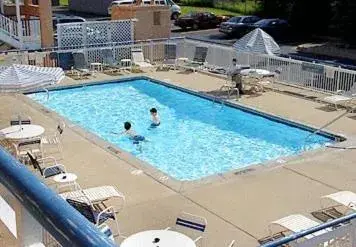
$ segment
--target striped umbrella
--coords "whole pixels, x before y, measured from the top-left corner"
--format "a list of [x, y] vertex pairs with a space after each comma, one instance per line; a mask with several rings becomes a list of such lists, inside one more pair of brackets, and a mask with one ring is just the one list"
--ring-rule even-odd
[[271, 55], [279, 54], [280, 52], [280, 48], [279, 46], [272, 37], [261, 29], [260, 28], [256, 28], [256, 29], [247, 34], [237, 41], [233, 46], [238, 53], [244, 52], [248, 52], [259, 53]]
[[10, 66], [0, 66], [0, 92], [20, 92], [32, 89], [41, 88], [58, 83], [64, 78], [65, 74], [61, 68], [42, 67], [27, 65], [14, 64]]

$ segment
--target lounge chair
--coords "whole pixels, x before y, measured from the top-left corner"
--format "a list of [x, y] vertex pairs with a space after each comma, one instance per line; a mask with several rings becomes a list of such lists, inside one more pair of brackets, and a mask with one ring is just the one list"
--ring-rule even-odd
[[115, 59], [114, 57], [113, 50], [111, 49], [104, 49], [102, 50], [103, 60], [103, 65], [104, 71], [112, 73], [122, 69], [121, 67]]
[[[321, 201], [322, 209], [319, 210], [311, 213], [314, 217], [324, 222], [345, 216], [348, 213], [356, 211], [356, 194], [352, 192], [348, 191], [340, 191], [335, 193], [327, 195], [321, 197]], [[331, 201], [333, 205], [326, 205]]]
[[[190, 235], [194, 235], [195, 236], [191, 236], [194, 241], [195, 242], [202, 241], [203, 239], [203, 235], [201, 235], [205, 232], [207, 224], [207, 220], [203, 217], [192, 214], [186, 212], [182, 212], [177, 218], [175, 223], [174, 230], [179, 231], [177, 232], [182, 231], [184, 234], [189, 229], [191, 234], [187, 233]], [[169, 227], [165, 230], [169, 230], [173, 228]]]
[[193, 70], [194, 72], [206, 64], [206, 60], [208, 52], [208, 47], [201, 47], [199, 46], [195, 48], [195, 50], [193, 60], [189, 60], [184, 63], [184, 64], [178, 66], [188, 69]]
[[111, 220], [115, 221], [117, 228], [117, 233], [120, 235], [119, 227], [117, 219], [115, 213], [114, 209], [112, 206], [108, 207], [101, 211], [100, 211], [93, 206], [88, 200], [88, 202], [84, 202], [81, 200], [69, 199], [69, 198], [65, 200], [74, 208], [79, 212], [91, 222], [98, 227], [107, 221], [111, 219]]
[[141, 68], [152, 68], [153, 66], [150, 62], [150, 61], [144, 58], [144, 55], [142, 49], [132, 49], [131, 53], [132, 59], [132, 60], [133, 65], [139, 66]]
[[337, 111], [338, 109], [338, 105], [342, 104], [347, 107], [352, 104], [353, 100], [355, 100], [356, 96], [356, 83], [354, 83], [350, 89], [351, 90], [346, 91], [342, 90], [338, 90], [336, 95], [329, 96], [322, 99], [322, 101], [323, 101], [329, 104], [329, 106], [334, 106]]
[[[81, 77], [90, 76], [92, 75], [92, 72], [88, 69], [88, 65], [84, 52], [80, 51], [78, 52], [73, 52], [73, 56], [74, 64], [73, 68], [77, 73], [77, 74], [81, 79]], [[73, 70], [72, 72], [74, 74], [75, 74]]]
[[[36, 171], [37, 170], [38, 170], [43, 178], [49, 178], [59, 174], [66, 173], [66, 169], [65, 169], [64, 165], [60, 164], [57, 163], [54, 157], [48, 157], [37, 159], [36, 159], [28, 152], [27, 154], [29, 158], [31, 163]], [[51, 161], [50, 165], [48, 166], [44, 164], [48, 162], [49, 161]], [[41, 166], [40, 164], [39, 162], [41, 162]]]
[[162, 63], [163, 70], [176, 69], [177, 63], [177, 45], [175, 44], [165, 44], [164, 49], [164, 59]]
[[[295, 215], [290, 215], [280, 219], [272, 222], [269, 226], [269, 230], [271, 235], [272, 235], [272, 227], [276, 225], [281, 227], [288, 231], [295, 233], [296, 233], [315, 227], [319, 225], [319, 223], [302, 215], [298, 214], [293, 214]], [[321, 235], [330, 231], [330, 229], [324, 229], [322, 230], [321, 230], [305, 236], [306, 239], [310, 239], [316, 236]]]
[[104, 202], [110, 199], [112, 199], [116, 198], [121, 200], [122, 204], [121, 209], [123, 208], [125, 201], [125, 196], [113, 186], [98, 186], [100, 187], [95, 187], [66, 192], [65, 193], [61, 193], [60, 196], [64, 199], [75, 199], [79, 201], [82, 201], [79, 199], [86, 197], [86, 199], [90, 201], [93, 204], [99, 204]]
[[16, 143], [13, 144], [16, 150], [16, 156], [19, 161], [25, 164], [28, 164], [28, 160], [29, 161], [27, 153], [29, 152], [31, 153], [37, 157], [42, 158], [43, 156], [43, 151], [41, 142], [40, 138], [34, 138], [34, 139], [23, 141]]

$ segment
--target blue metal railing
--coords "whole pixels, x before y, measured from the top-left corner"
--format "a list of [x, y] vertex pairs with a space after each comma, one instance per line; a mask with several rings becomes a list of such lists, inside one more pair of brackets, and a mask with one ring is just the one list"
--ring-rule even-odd
[[351, 220], [356, 219], [356, 213], [351, 214], [319, 225], [314, 227], [297, 233], [291, 234], [291, 235], [274, 241], [260, 246], [263, 247], [273, 247], [282, 246], [283, 244], [287, 244], [298, 239], [300, 239], [306, 236], [314, 233], [318, 231], [337, 226], [338, 225], [348, 222]]
[[117, 246], [112, 242], [91, 223], [83, 216], [37, 178], [22, 164], [0, 147], [0, 183], [8, 189], [12, 194], [26, 209], [62, 246], [80, 246], [92, 247], [96, 246], [105, 247]]

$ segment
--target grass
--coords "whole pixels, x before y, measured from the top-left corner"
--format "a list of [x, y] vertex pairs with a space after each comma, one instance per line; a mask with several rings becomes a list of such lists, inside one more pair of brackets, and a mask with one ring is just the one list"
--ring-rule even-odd
[[239, 15], [239, 13], [234, 12], [217, 8], [205, 7], [199, 7], [185, 6], [181, 6], [181, 10], [182, 14], [183, 15], [187, 14], [191, 12], [210, 12], [215, 14], [216, 15]]
[[63, 6], [68, 6], [68, 0], [60, 0], [60, 5]]
[[[181, 5], [186, 6], [191, 6], [200, 7], [205, 10], [205, 9], [209, 9], [212, 8], [213, 12], [218, 14], [222, 13], [235, 14], [253, 14], [259, 11], [260, 7], [260, 5], [259, 1], [255, 0], [246, 0], [246, 2], [242, 2], [241, 0], [226, 1], [222, 1], [204, 0], [181, 0]], [[220, 10], [224, 10], [228, 12], [220, 12]]]

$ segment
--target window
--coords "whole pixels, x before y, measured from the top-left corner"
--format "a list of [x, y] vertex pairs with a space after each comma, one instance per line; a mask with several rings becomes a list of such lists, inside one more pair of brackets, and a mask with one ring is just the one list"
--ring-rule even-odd
[[154, 25], [161, 25], [161, 12], [159, 11], [155, 11], [157, 12], [153, 12], [153, 19]]

